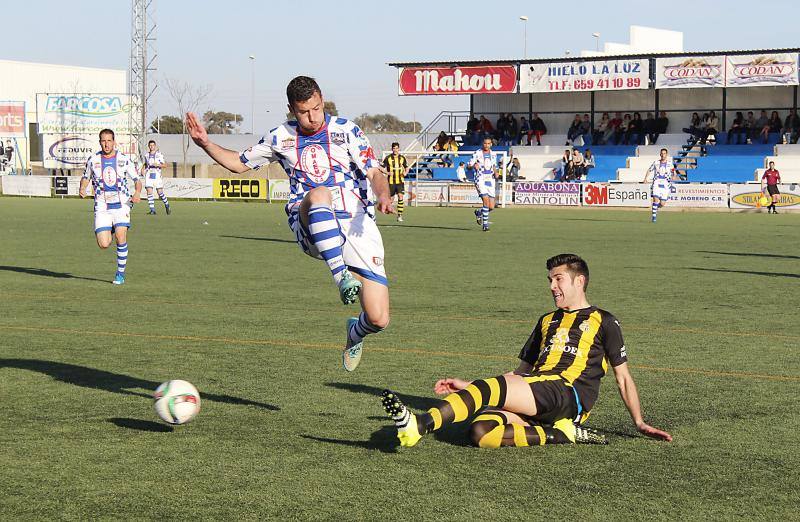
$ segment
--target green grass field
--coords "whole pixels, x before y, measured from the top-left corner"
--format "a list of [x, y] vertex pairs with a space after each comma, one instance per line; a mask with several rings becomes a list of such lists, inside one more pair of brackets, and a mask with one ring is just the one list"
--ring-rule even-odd
[[[303, 255], [294, 243], [280, 205], [175, 202], [173, 216], [146, 216], [146, 203], [134, 209], [126, 286], [114, 287], [115, 253], [97, 249], [92, 231], [91, 202], [0, 197], [0, 519], [321, 519], [325, 520], [718, 519], [796, 519], [799, 477], [797, 396], [800, 389], [800, 269], [800, 215], [663, 212], [654, 227], [645, 212], [513, 209], [495, 211], [491, 233], [480, 233], [468, 209], [410, 208], [403, 226], [381, 216], [393, 308], [392, 324], [383, 334], [368, 339], [360, 369], [350, 375], [339, 368], [346, 318], [356, 309], [342, 306], [325, 265]], [[539, 315], [552, 309], [543, 262], [561, 251], [582, 254], [591, 266], [590, 302], [613, 312], [621, 321], [647, 421], [674, 434], [673, 444], [638, 437], [609, 375], [589, 424], [609, 435], [611, 445], [482, 450], [467, 446], [463, 425], [422, 441], [416, 448], [398, 448], [377, 396], [385, 386], [397, 390], [415, 408], [428, 408], [437, 377], [490, 377], [516, 367], [516, 355]], [[194, 422], [174, 429], [157, 421], [149, 395], [160, 382], [175, 378], [190, 380], [203, 394], [203, 410]]]

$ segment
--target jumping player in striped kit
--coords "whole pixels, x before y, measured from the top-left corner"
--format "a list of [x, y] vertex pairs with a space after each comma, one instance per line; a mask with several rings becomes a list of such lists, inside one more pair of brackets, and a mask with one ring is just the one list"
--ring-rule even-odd
[[162, 168], [165, 164], [164, 156], [157, 148], [156, 142], [153, 140], [148, 141], [148, 152], [144, 157], [144, 163], [142, 167], [142, 171], [145, 178], [144, 188], [146, 189], [149, 209], [148, 214], [155, 215], [154, 188], [165, 206], [166, 213], [171, 215], [171, 210], [169, 202], [163, 190]]
[[[139, 203], [142, 184], [135, 165], [131, 158], [115, 150], [116, 145], [114, 132], [108, 128], [99, 132], [101, 150], [87, 160], [86, 169], [80, 182], [79, 195], [83, 198], [87, 197], [86, 189], [91, 181], [94, 190], [95, 233], [98, 246], [102, 249], [109, 248], [113, 235], [117, 245], [117, 271], [113, 283], [117, 285], [124, 284], [128, 254], [127, 233], [130, 223], [130, 209], [129, 202]], [[131, 196], [128, 189], [126, 177], [130, 178], [135, 184], [134, 194]]]
[[187, 114], [187, 127], [194, 142], [216, 161], [235, 174], [262, 167], [272, 161], [280, 162], [290, 179], [290, 197], [285, 209], [288, 216], [288, 223], [304, 253], [326, 262], [339, 289], [341, 301], [348, 305], [360, 297], [362, 310], [359, 317], [348, 320], [346, 345], [342, 355], [344, 369], [352, 372], [360, 363], [363, 337], [382, 331], [389, 324], [389, 295], [384, 263], [384, 250], [381, 236], [375, 221], [375, 210], [388, 214], [393, 212], [387, 180], [364, 133], [351, 121], [325, 114], [321, 90], [313, 78], [300, 76], [293, 79], [287, 87], [288, 108], [296, 118], [273, 129], [255, 145], [241, 152], [225, 149], [210, 141], [206, 132], [193, 113]]
[[491, 150], [492, 144], [492, 139], [487, 137], [483, 141], [482, 149], [475, 151], [469, 163], [470, 167], [474, 169], [474, 181], [476, 189], [482, 201], [482, 207], [476, 210], [475, 214], [477, 222], [482, 225], [482, 231], [489, 231], [489, 214], [495, 207], [495, 170], [497, 167], [497, 154]]
[[660, 151], [660, 158], [651, 165], [645, 175], [643, 182], [645, 184], [652, 173], [651, 197], [652, 203], [651, 222], [656, 223], [658, 209], [664, 206], [670, 197], [672, 189], [672, 181], [677, 178], [672, 160], [668, 156], [668, 150], [663, 147]]

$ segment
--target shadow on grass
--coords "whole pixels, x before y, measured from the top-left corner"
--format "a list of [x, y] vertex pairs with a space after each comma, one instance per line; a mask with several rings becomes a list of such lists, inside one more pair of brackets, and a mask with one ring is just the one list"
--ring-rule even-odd
[[756, 275], [772, 277], [800, 278], [800, 274], [767, 272], [743, 270], [723, 269], [704, 268], [696, 267], [687, 267], [688, 270], [729, 273]]
[[700, 253], [704, 253], [734, 256], [759, 257], [769, 258], [784, 259], [800, 259], [800, 256], [792, 255], [777, 254], [761, 253], [739, 252], [732, 252], [710, 251], [706, 251], [703, 250], [694, 252]]
[[[392, 452], [396, 450], [399, 443], [391, 420], [385, 416], [378, 417], [370, 415], [369, 420], [384, 420], [388, 425], [373, 433], [368, 441], [351, 441], [331, 439], [320, 439], [309, 436], [304, 437], [327, 442], [362, 447], [366, 449], [377, 449], [383, 452], [385, 447], [391, 448]], [[443, 428], [435, 432], [432, 437], [438, 441], [457, 446], [471, 446], [466, 435], [467, 423], [460, 423]], [[376, 408], [381, 408], [380, 395], [384, 388], [358, 384], [337, 382], [324, 384], [333, 388], [368, 395], [375, 398]], [[404, 403], [413, 411], [425, 411], [441, 402], [439, 399], [428, 397], [417, 396], [399, 393]]]
[[47, 277], [63, 279], [75, 279], [108, 283], [112, 280], [107, 280], [77, 276], [71, 274], [66, 272], [56, 272], [41, 268], [10, 266], [0, 265], [0, 271], [5, 271], [21, 273], [43, 277]]
[[[150, 381], [116, 373], [70, 364], [52, 361], [25, 359], [0, 359], [0, 368], [14, 368], [32, 371], [47, 375], [56, 380], [72, 385], [122, 394], [148, 398], [152, 398], [151, 393], [132, 391], [138, 389], [154, 390], [162, 383], [155, 381]], [[280, 411], [279, 407], [269, 404], [232, 396], [215, 394], [201, 391], [202, 400], [231, 404], [257, 407], [273, 411]]]
[[174, 431], [173, 427], [155, 422], [128, 418], [112, 418], [107, 420], [118, 427], [141, 431], [165, 433]]
[[418, 228], [422, 229], [445, 230], [451, 230], [468, 231], [473, 230], [473, 228], [461, 227], [434, 226], [420, 225], [411, 225], [405, 224], [401, 225], [387, 224], [379, 224], [378, 226], [382, 228]]
[[221, 235], [218, 237], [225, 238], [240, 239], [245, 240], [262, 241], [280, 243], [284, 243], [295, 244], [297, 241], [274, 238], [258, 237], [235, 236], [229, 235]]

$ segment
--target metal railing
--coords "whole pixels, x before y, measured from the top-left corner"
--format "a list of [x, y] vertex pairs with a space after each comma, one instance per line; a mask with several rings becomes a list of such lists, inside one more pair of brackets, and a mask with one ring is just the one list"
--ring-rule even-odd
[[465, 132], [470, 115], [470, 111], [442, 111], [430, 122], [404, 150], [404, 153], [410, 151], [422, 149], [425, 150], [430, 149], [432, 144], [435, 143], [439, 133], [443, 131], [449, 135], [461, 134]]

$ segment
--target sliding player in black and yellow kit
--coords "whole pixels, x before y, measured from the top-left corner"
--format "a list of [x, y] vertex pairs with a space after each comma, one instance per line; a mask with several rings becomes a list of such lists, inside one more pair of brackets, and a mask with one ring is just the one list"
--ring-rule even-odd
[[397, 222], [403, 222], [405, 182], [404, 180], [409, 170], [407, 159], [399, 153], [400, 149], [398, 142], [394, 142], [391, 147], [393, 153], [384, 159], [383, 165], [388, 173], [389, 193], [391, 198], [397, 197], [397, 203], [396, 208], [398, 217]]
[[672, 436], [643, 422], [638, 394], [627, 364], [627, 356], [619, 324], [613, 315], [588, 303], [585, 292], [588, 285], [589, 271], [584, 260], [573, 254], [562, 254], [547, 260], [548, 278], [557, 310], [541, 317], [520, 353], [521, 362], [516, 370], [497, 377], [472, 381], [449, 378], [439, 380], [434, 387], [437, 394], [449, 393], [441, 404], [425, 413], [415, 415], [408, 410], [396, 394], [388, 390], [383, 392], [383, 406], [396, 423], [401, 446], [413, 446], [425, 435], [451, 423], [464, 421], [474, 415], [470, 431], [473, 442], [480, 447], [525, 446], [565, 443], [606, 443], [605, 437], [580, 425], [586, 419], [598, 396], [601, 377], [606, 373], [608, 363], [612, 366], [622, 398], [638, 431], [647, 436], [671, 442]]

